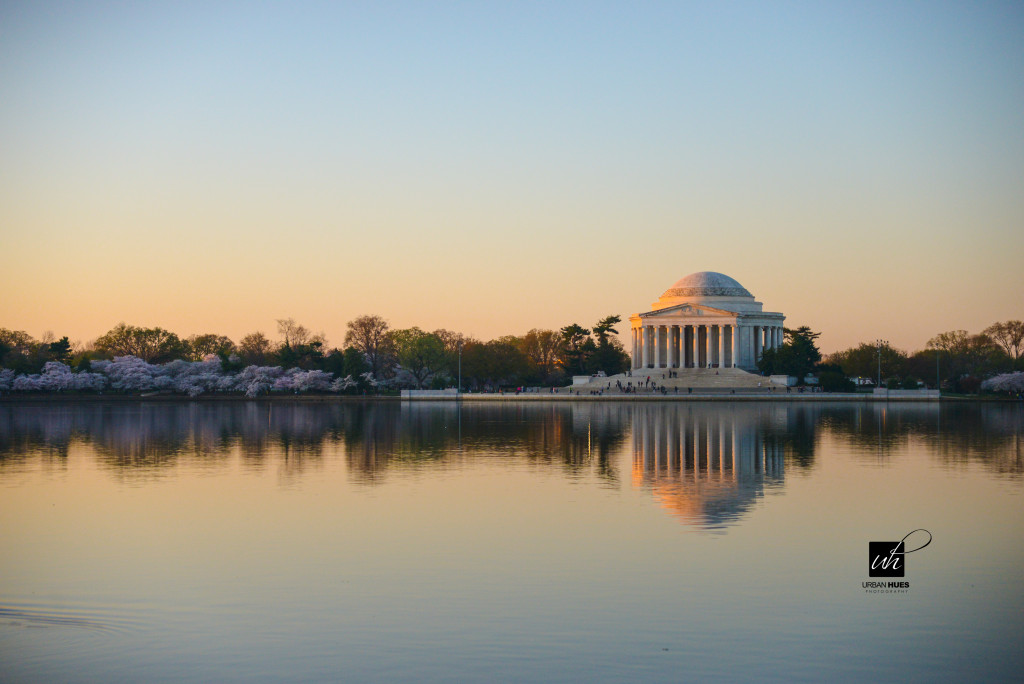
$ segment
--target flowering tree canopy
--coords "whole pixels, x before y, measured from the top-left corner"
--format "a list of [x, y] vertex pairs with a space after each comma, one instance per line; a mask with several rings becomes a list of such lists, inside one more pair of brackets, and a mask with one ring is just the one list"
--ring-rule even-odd
[[303, 393], [343, 392], [358, 386], [351, 376], [336, 379], [333, 374], [321, 370], [283, 369], [277, 366], [248, 366], [236, 373], [225, 372], [220, 357], [209, 355], [202, 361], [175, 360], [164, 364], [152, 364], [134, 356], [122, 356], [109, 360], [94, 360], [91, 372], [73, 372], [68, 365], [58, 362], [47, 362], [41, 374], [18, 375], [11, 369], [0, 369], [0, 391], [37, 392], [90, 392], [108, 390], [127, 392], [144, 392], [159, 391], [186, 394], [191, 397], [217, 392], [238, 393], [253, 397], [274, 392]]
[[1024, 372], [1012, 372], [998, 375], [988, 379], [981, 383], [981, 389], [988, 391], [999, 392], [1012, 392], [1010, 393], [1024, 392]]

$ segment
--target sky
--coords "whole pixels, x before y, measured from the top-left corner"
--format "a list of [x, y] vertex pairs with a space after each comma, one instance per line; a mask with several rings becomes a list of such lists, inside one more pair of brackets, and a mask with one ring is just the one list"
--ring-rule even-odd
[[736, 279], [791, 326], [809, 325], [826, 353], [881, 338], [904, 350], [920, 349], [937, 333], [1024, 318], [1024, 6], [1018, 2], [194, 2], [5, 2], [0, 3], [0, 327], [88, 342], [120, 322], [190, 334], [276, 334], [275, 320], [290, 317], [341, 346], [348, 321], [362, 314], [380, 314], [394, 327], [448, 328], [485, 339], [646, 311], [676, 280], [695, 271], [719, 271]]

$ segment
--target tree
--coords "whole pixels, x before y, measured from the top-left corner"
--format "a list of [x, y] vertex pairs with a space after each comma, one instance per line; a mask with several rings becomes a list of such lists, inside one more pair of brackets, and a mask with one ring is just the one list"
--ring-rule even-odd
[[359, 350], [352, 347], [346, 347], [343, 352], [344, 360], [344, 375], [349, 375], [355, 378], [359, 378], [371, 370], [366, 361], [365, 357]]
[[365, 315], [348, 322], [345, 340], [346, 346], [352, 346], [364, 354], [375, 378], [379, 377], [389, 351], [388, 324], [382, 317], [374, 315]]
[[15, 331], [3, 328], [0, 328], [0, 344], [9, 350], [15, 350], [26, 354], [31, 348], [35, 342], [33, 338], [24, 331]]
[[522, 348], [521, 339], [514, 336], [506, 336], [484, 343], [473, 340], [466, 343], [463, 353], [463, 373], [465, 381], [471, 386], [489, 386], [494, 388], [525, 384], [530, 377], [533, 366]]
[[593, 333], [597, 338], [599, 345], [606, 344], [609, 338], [609, 334], [618, 334], [618, 331], [613, 326], [622, 321], [619, 315], [611, 315], [600, 320], [593, 329]]
[[239, 354], [244, 362], [249, 365], [253, 365], [262, 366], [266, 364], [271, 353], [271, 344], [269, 339], [261, 332], [254, 332], [242, 338], [239, 344], [238, 349]]
[[583, 375], [586, 370], [585, 345], [588, 340], [593, 344], [587, 329], [575, 323], [564, 327], [560, 331], [562, 342], [562, 356], [561, 363], [567, 375]]
[[609, 337], [613, 334], [619, 334], [613, 326], [622, 321], [618, 315], [612, 315], [600, 320], [592, 330], [597, 339], [597, 344], [592, 353], [588, 369], [594, 372], [602, 371], [609, 375], [614, 375], [625, 371], [629, 366], [629, 358], [618, 339]]
[[1001, 374], [986, 380], [981, 384], [981, 389], [986, 391], [1011, 393], [1019, 395], [1024, 392], [1024, 372], [1019, 371], [1010, 373]]
[[839, 365], [833, 364], [820, 364], [817, 369], [820, 387], [827, 392], [851, 392], [856, 389], [856, 385], [849, 379], [844, 371]]
[[766, 375], [783, 374], [795, 377], [802, 381], [805, 376], [812, 372], [821, 359], [821, 355], [814, 341], [821, 335], [812, 331], [808, 326], [802, 326], [796, 329], [784, 329], [786, 340], [781, 346], [764, 350], [758, 364], [759, 370]]
[[[855, 347], [829, 355], [826, 360], [827, 363], [839, 366], [847, 377], [855, 377], [877, 379], [879, 368], [879, 347], [874, 343], [864, 342]], [[881, 346], [881, 378], [886, 378], [907, 375], [906, 367], [907, 355], [903, 351], [896, 349], [886, 343]]]
[[1006, 322], [996, 323], [985, 329], [983, 333], [996, 343], [1012, 360], [1020, 360], [1024, 354], [1024, 322], [1017, 320], [1011, 320]]
[[303, 326], [298, 324], [292, 317], [285, 319], [277, 319], [278, 332], [283, 338], [282, 346], [289, 347], [294, 347], [307, 344], [312, 340], [312, 336], [309, 330]]
[[[436, 377], [444, 374], [448, 360], [444, 344], [438, 336], [423, 331], [417, 327], [392, 331], [390, 337], [404, 379], [418, 389], [424, 388]], [[405, 373], [408, 377], [404, 378]]]
[[59, 362], [66, 362], [71, 353], [71, 344], [68, 337], [64, 336], [58, 340], [51, 342], [47, 345], [48, 356], [53, 360]]
[[112, 356], [133, 356], [148, 362], [159, 362], [183, 358], [186, 354], [185, 346], [176, 334], [160, 328], [145, 328], [129, 326], [122, 322], [96, 340], [95, 344], [98, 349]]
[[368, 389], [368, 385], [362, 377], [364, 373], [369, 372], [369, 368], [362, 353], [352, 347], [348, 347], [343, 350], [335, 348], [326, 355], [323, 361], [323, 369], [331, 373], [340, 380], [337, 384], [336, 391], [356, 392]]
[[186, 341], [186, 346], [189, 360], [200, 361], [210, 355], [223, 356], [228, 356], [235, 351], [235, 345], [231, 339], [225, 336], [213, 334], [191, 335]]
[[319, 339], [314, 338], [309, 342], [301, 344], [282, 345], [276, 352], [276, 357], [279, 364], [286, 369], [296, 367], [308, 370], [321, 369], [324, 363], [323, 344]]
[[[921, 350], [907, 356], [903, 365], [900, 375], [905, 378], [917, 378], [923, 380], [928, 387], [936, 388], [936, 381], [939, 374], [937, 366], [938, 352], [934, 350]], [[884, 369], [884, 356], [883, 358], [883, 371]]]
[[562, 340], [557, 332], [550, 330], [544, 330], [533, 328], [522, 339], [522, 350], [535, 368], [541, 382], [548, 383], [554, 378], [557, 370], [557, 365], [562, 349]]
[[36, 372], [39, 368], [38, 364], [33, 363], [31, 357], [37, 344], [33, 338], [23, 331], [16, 331], [0, 328], [0, 364], [19, 373], [29, 373]]
[[945, 369], [944, 376], [948, 378], [954, 391], [962, 392], [976, 389], [979, 384], [979, 378], [988, 374], [999, 365], [1000, 348], [985, 334], [971, 335], [965, 330], [955, 330], [942, 333], [928, 340], [927, 348], [940, 352], [940, 365]]
[[466, 336], [460, 333], [443, 329], [436, 329], [432, 334], [438, 338], [442, 342], [447, 360], [445, 368], [449, 377], [456, 378], [460, 372], [458, 366], [459, 360], [460, 350], [464, 347], [468, 340]]

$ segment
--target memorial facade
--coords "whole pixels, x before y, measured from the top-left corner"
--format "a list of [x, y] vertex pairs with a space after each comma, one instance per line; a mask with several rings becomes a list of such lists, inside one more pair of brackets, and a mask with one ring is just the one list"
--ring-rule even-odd
[[634, 314], [630, 317], [632, 340], [631, 350], [632, 368], [737, 368], [753, 371], [764, 350], [782, 345], [784, 314], [763, 311], [763, 304], [733, 278], [717, 272], [697, 272], [684, 277], [671, 286], [647, 312]]

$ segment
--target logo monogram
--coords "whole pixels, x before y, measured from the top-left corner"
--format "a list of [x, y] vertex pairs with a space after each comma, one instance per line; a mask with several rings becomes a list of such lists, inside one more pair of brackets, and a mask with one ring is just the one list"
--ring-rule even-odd
[[[869, 577], [905, 577], [906, 563], [905, 558], [907, 554], [923, 549], [931, 543], [932, 537], [931, 533], [923, 529], [918, 529], [908, 533], [901, 541], [893, 541], [869, 542]], [[916, 533], [922, 533], [928, 536], [926, 541], [916, 548], [906, 551], [906, 540]]]

